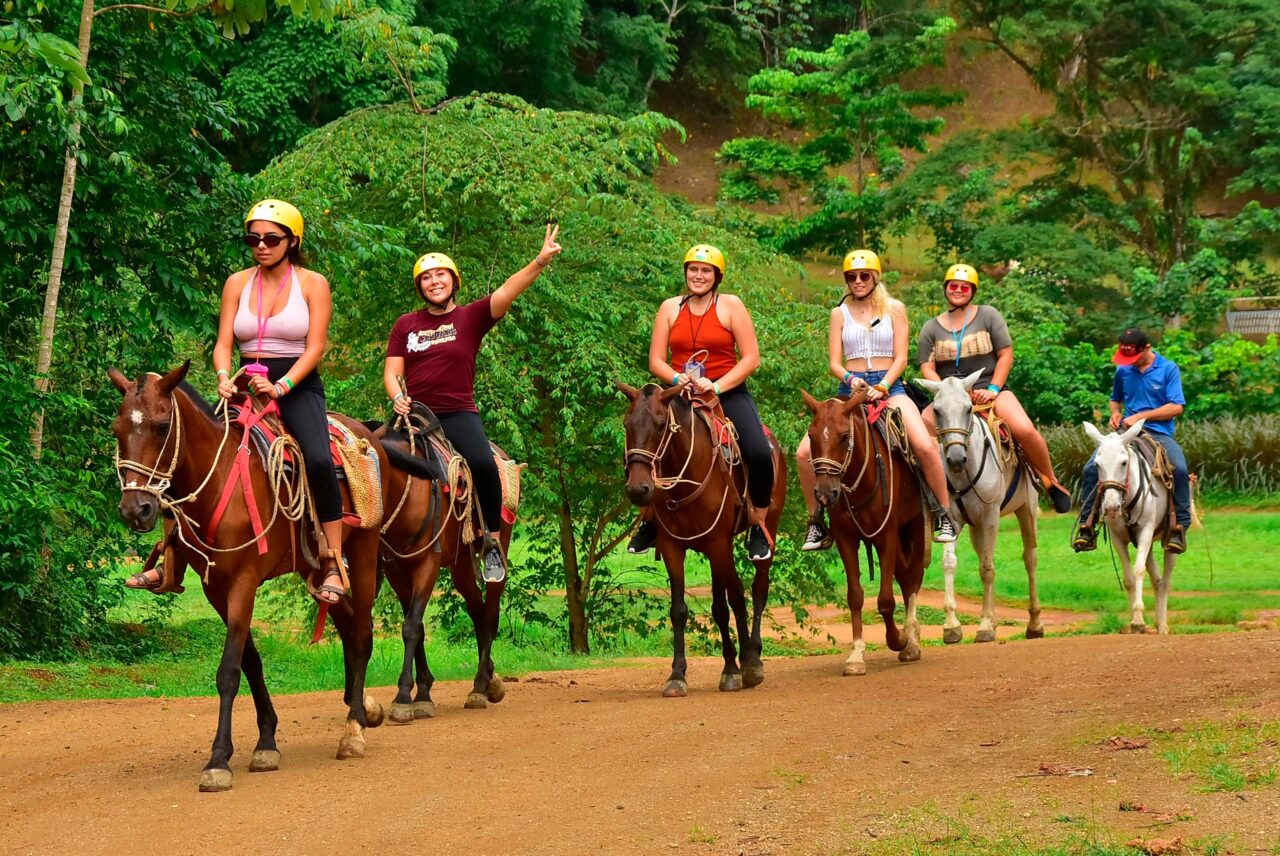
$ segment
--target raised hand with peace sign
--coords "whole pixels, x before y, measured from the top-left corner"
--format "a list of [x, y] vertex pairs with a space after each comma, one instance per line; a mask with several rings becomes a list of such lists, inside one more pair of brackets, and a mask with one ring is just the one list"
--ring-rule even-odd
[[543, 245], [535, 259], [523, 268], [510, 276], [492, 295], [490, 305], [492, 317], [496, 320], [501, 318], [506, 314], [515, 298], [531, 285], [538, 276], [563, 249], [557, 241], [559, 234], [559, 225], [548, 222], [545, 229]]

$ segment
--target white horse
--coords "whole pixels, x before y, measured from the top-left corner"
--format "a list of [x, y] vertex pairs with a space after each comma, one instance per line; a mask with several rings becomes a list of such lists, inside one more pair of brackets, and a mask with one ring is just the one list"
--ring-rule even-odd
[[[1171, 576], [1178, 554], [1163, 550], [1163, 576], [1157, 575], [1153, 546], [1156, 536], [1163, 536], [1168, 524], [1169, 491], [1161, 480], [1153, 477], [1151, 465], [1131, 444], [1143, 428], [1145, 420], [1140, 420], [1123, 432], [1104, 435], [1090, 422], [1083, 423], [1084, 430], [1097, 446], [1094, 460], [1099, 480], [1097, 486], [1101, 515], [1124, 571], [1124, 583], [1130, 599], [1131, 617], [1130, 632], [1145, 633], [1142, 568], [1146, 568], [1156, 595], [1156, 613], [1158, 633], [1168, 634], [1167, 607]], [[1131, 543], [1136, 547], [1131, 565], [1128, 547]]]
[[[983, 587], [982, 617], [975, 638], [978, 643], [996, 640], [994, 589], [994, 553], [1001, 515], [1017, 515], [1023, 544], [1023, 558], [1029, 585], [1029, 618], [1026, 628], [1027, 639], [1044, 637], [1036, 584], [1038, 495], [1035, 475], [1013, 456], [1003, 457], [985, 419], [974, 414], [970, 391], [981, 376], [980, 370], [963, 379], [952, 377], [940, 381], [918, 380], [933, 396], [934, 418], [946, 468], [952, 517], [958, 525], [969, 524], [971, 542], [979, 558], [979, 569]], [[943, 640], [948, 644], [959, 643], [964, 635], [956, 613], [954, 581], [957, 562], [955, 541], [944, 544], [943, 563], [945, 584], [944, 601], [945, 616]]]

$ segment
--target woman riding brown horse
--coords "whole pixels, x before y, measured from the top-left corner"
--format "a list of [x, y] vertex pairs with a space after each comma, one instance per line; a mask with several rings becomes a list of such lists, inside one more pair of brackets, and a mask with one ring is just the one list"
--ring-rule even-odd
[[[409, 436], [395, 429], [376, 431], [393, 468], [388, 472], [388, 493], [394, 501], [383, 524], [382, 568], [404, 611], [404, 658], [396, 695], [388, 716], [392, 724], [410, 724], [414, 719], [435, 716], [435, 706], [429, 694], [435, 680], [428, 666], [425, 648], [424, 615], [441, 568], [448, 567], [455, 590], [461, 595], [474, 626], [478, 650], [478, 669], [464, 707], [476, 710], [501, 701], [506, 696], [502, 681], [496, 675], [490, 649], [498, 631], [501, 599], [507, 580], [485, 582], [482, 590], [474, 569], [476, 553], [463, 536], [463, 522], [470, 513], [472, 486], [441, 475], [411, 449]], [[501, 550], [506, 554], [513, 525], [503, 518], [500, 533]]]
[[[748, 514], [746, 475], [740, 459], [730, 464], [723, 441], [729, 438], [722, 417], [716, 421], [716, 433], [683, 394], [688, 384], [662, 389], [652, 383], [638, 390], [618, 382], [617, 387], [632, 400], [625, 418], [626, 446], [626, 493], [636, 506], [651, 508], [657, 525], [657, 548], [669, 573], [674, 652], [672, 670], [663, 690], [664, 697], [684, 697], [687, 693], [684, 631], [687, 620], [684, 561], [688, 548], [706, 555], [712, 574], [712, 613], [720, 633], [725, 666], [718, 684], [722, 692], [760, 685], [764, 678], [760, 621], [767, 600], [772, 556], [752, 561], [756, 568], [752, 589], [753, 616], [748, 628], [744, 587], [734, 564], [734, 536], [756, 522]], [[775, 477], [764, 523], [770, 532], [776, 531], [786, 495], [786, 461], [774, 437], [767, 435]], [[729, 616], [732, 607], [742, 648], [742, 669], [730, 633]]]
[[[819, 504], [829, 511], [832, 534], [846, 569], [847, 599], [853, 630], [853, 649], [844, 666], [844, 675], [865, 675], [862, 611], [864, 594], [860, 579], [858, 548], [863, 543], [874, 545], [883, 571], [876, 608], [885, 622], [887, 646], [904, 662], [919, 660], [921, 653], [916, 607], [926, 565], [927, 534], [925, 514], [918, 482], [902, 453], [890, 445], [880, 431], [871, 426], [864, 405], [869, 387], [863, 380], [853, 378], [849, 400], [830, 399], [820, 402], [802, 390], [804, 402], [814, 415], [808, 433], [817, 480], [816, 491]], [[896, 578], [906, 606], [905, 632], [900, 631], [894, 618], [895, 602], [892, 586]]]
[[[190, 362], [162, 375], [146, 373], [133, 383], [114, 368], [108, 374], [124, 398], [112, 427], [117, 439], [117, 467], [122, 489], [120, 516], [137, 533], [153, 530], [162, 507], [174, 514], [177, 531], [173, 549], [178, 567], [188, 566], [200, 572], [206, 596], [228, 628], [216, 679], [219, 696], [219, 719], [211, 754], [199, 780], [201, 791], [222, 791], [231, 788], [231, 713], [243, 671], [253, 696], [260, 733], [249, 769], [254, 772], [278, 769], [280, 757], [275, 738], [277, 718], [263, 678], [262, 662], [250, 634], [256, 591], [265, 580], [303, 569], [306, 538], [313, 556], [319, 552], [304, 520], [294, 522], [278, 503], [262, 457], [249, 451], [241, 455], [233, 428], [184, 381]], [[378, 529], [352, 529], [344, 542], [351, 594], [332, 609], [333, 619], [343, 644], [347, 725], [338, 750], [339, 760], [364, 756], [364, 727], [381, 724], [382, 708], [364, 693], [366, 671], [372, 648], [372, 606], [377, 587]], [[342, 423], [358, 437], [372, 439], [366, 427], [342, 417]], [[223, 496], [231, 497], [212, 535], [215, 513]], [[379, 451], [380, 472], [387, 471], [385, 456]]]

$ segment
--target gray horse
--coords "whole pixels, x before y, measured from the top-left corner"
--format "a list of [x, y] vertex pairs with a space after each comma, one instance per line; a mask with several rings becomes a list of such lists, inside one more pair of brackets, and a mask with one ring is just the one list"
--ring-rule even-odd
[[[940, 381], [918, 380], [933, 396], [933, 410], [950, 490], [950, 506], [953, 519], [960, 525], [969, 524], [971, 542], [979, 557], [983, 594], [981, 620], [975, 641], [988, 643], [996, 639], [994, 591], [994, 553], [1001, 515], [1016, 514], [1020, 526], [1029, 590], [1029, 617], [1026, 638], [1043, 637], [1036, 584], [1038, 495], [1035, 474], [1014, 456], [1002, 454], [985, 420], [974, 414], [970, 391], [982, 373], [976, 372], [963, 379], [952, 377]], [[957, 562], [955, 541], [943, 545], [945, 622], [943, 639], [948, 645], [960, 642], [964, 634], [956, 615], [954, 579]]]
[[[1154, 540], [1163, 534], [1168, 522], [1169, 492], [1161, 480], [1153, 476], [1151, 467], [1132, 445], [1146, 421], [1140, 420], [1123, 432], [1104, 435], [1090, 422], [1083, 423], [1084, 430], [1097, 446], [1094, 459], [1099, 479], [1097, 487], [1101, 514], [1123, 568], [1125, 586], [1129, 595], [1131, 613], [1130, 632], [1145, 633], [1142, 569], [1146, 569], [1155, 592], [1158, 634], [1168, 634], [1167, 607], [1171, 576], [1177, 557], [1176, 553], [1163, 550], [1163, 575], [1158, 575], [1154, 555]], [[1131, 542], [1136, 548], [1131, 564], [1129, 552]]]

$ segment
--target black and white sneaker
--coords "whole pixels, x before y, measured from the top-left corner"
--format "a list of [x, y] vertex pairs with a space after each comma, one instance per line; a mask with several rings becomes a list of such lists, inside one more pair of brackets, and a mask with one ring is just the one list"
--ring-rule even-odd
[[957, 538], [955, 526], [951, 518], [949, 513], [944, 511], [935, 516], [933, 541], [941, 543], [955, 542]]
[[828, 549], [832, 543], [832, 538], [827, 528], [819, 517], [810, 517], [805, 540], [801, 547], [802, 551], [812, 551]]
[[505, 580], [507, 571], [505, 561], [500, 548], [497, 542], [491, 542], [484, 554], [483, 560], [482, 577], [486, 583], [500, 583]]
[[753, 525], [748, 531], [748, 555], [750, 560], [755, 561], [765, 560], [772, 557], [772, 552], [767, 539], [761, 526]]
[[630, 540], [627, 546], [627, 552], [633, 554], [640, 554], [652, 549], [655, 543], [658, 529], [656, 522], [642, 521], [636, 532]]

